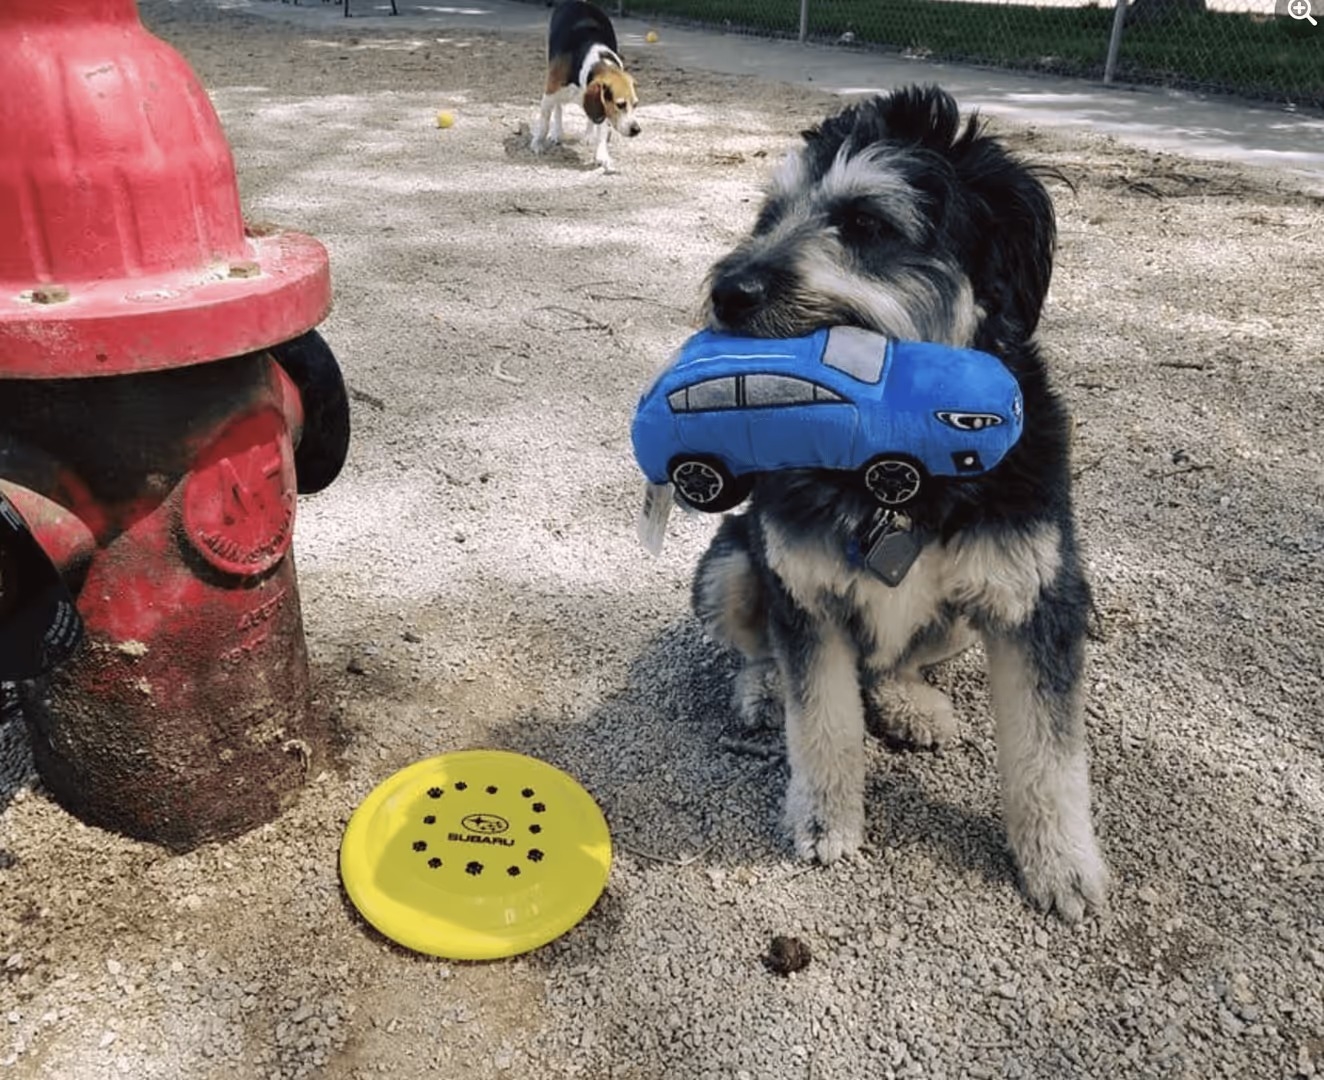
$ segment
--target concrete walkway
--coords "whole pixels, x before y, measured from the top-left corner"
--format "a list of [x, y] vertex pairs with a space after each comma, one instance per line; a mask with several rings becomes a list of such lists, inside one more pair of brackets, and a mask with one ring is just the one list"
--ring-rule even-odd
[[[1308, 188], [1324, 195], [1324, 119], [1195, 93], [1149, 88], [1119, 88], [1090, 81], [908, 59], [901, 56], [655, 24], [625, 17], [615, 20], [623, 51], [658, 49], [680, 66], [721, 73], [756, 75], [845, 95], [884, 90], [903, 82], [939, 82], [968, 107], [977, 107], [987, 114], [1042, 128], [1088, 130], [1156, 150], [1203, 158], [1288, 169], [1304, 174]], [[429, 32], [462, 28], [543, 34], [548, 14], [543, 5], [497, 0], [473, 0], [451, 4], [421, 0], [396, 0], [400, 15], [389, 16], [389, 1], [351, 0], [352, 25]], [[277, 3], [272, 0], [213, 0], [217, 5], [315, 28], [346, 25], [340, 3]], [[644, 36], [649, 28], [659, 29], [660, 41], [649, 46]]]

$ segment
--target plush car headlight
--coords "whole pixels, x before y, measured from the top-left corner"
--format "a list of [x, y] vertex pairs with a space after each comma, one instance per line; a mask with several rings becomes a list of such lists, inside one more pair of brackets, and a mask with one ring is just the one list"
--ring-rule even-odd
[[997, 414], [953, 411], [946, 410], [935, 412], [936, 418], [947, 425], [962, 431], [979, 431], [1003, 424], [1005, 419]]

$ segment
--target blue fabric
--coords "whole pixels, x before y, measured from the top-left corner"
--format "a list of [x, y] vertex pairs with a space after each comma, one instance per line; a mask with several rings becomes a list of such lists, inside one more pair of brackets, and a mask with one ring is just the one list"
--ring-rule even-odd
[[[983, 352], [930, 343], [898, 341], [854, 328], [835, 328], [792, 339], [751, 339], [704, 330], [687, 340], [639, 401], [631, 430], [637, 464], [652, 483], [667, 482], [670, 462], [685, 455], [719, 459], [735, 477], [754, 472], [802, 468], [858, 469], [880, 454], [900, 455], [916, 460], [932, 475], [972, 475], [992, 469], [1019, 439], [1023, 426], [1021, 395], [1015, 379], [998, 358]], [[881, 356], [881, 376], [872, 383], [850, 374], [877, 371]], [[691, 401], [689, 387], [724, 380], [696, 390]]]

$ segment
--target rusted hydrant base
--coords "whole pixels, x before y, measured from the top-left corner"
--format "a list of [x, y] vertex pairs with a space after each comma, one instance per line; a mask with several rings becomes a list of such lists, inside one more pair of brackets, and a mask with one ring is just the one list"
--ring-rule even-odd
[[[145, 643], [87, 642], [66, 672], [63, 668], [47, 679], [19, 685], [19, 707], [31, 734], [35, 763], [46, 789], [64, 808], [87, 823], [183, 852], [207, 842], [229, 839], [269, 821], [291, 805], [308, 779], [326, 766], [330, 736], [328, 720], [312, 710], [297, 589], [291, 583], [274, 580], [253, 595], [255, 611], [268, 604], [280, 607], [265, 625], [266, 640], [276, 658], [263, 673], [263, 689], [255, 691], [251, 681], [226, 700], [224, 671], [181, 671], [181, 659], [164, 638], [157, 657]], [[153, 685], [179, 686], [183, 678], [208, 705], [191, 714], [172, 708], [154, 708]], [[96, 683], [96, 695], [87, 694], [88, 682]]]

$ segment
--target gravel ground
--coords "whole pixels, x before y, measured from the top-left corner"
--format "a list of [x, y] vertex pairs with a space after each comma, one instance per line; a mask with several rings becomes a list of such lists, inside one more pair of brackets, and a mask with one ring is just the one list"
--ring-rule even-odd
[[[1031, 911], [1017, 892], [998, 817], [994, 752], [980, 657], [970, 654], [936, 673], [966, 718], [961, 741], [942, 755], [895, 754], [870, 744], [870, 844], [863, 856], [826, 869], [796, 864], [777, 826], [785, 769], [776, 735], [747, 739], [728, 706], [729, 660], [704, 642], [687, 614], [688, 575], [713, 522], [682, 516], [657, 561], [637, 547], [628, 423], [640, 385], [690, 327], [704, 270], [747, 229], [768, 166], [833, 100], [770, 82], [678, 70], [640, 48], [628, 56], [641, 81], [643, 136], [617, 149], [618, 175], [602, 177], [580, 145], [539, 160], [526, 151], [542, 42], [463, 29], [440, 7], [426, 34], [368, 20], [313, 31], [202, 0], [144, 0], [144, 20], [183, 51], [211, 91], [234, 147], [247, 211], [318, 235], [332, 252], [337, 308], [323, 327], [353, 387], [357, 441], [340, 481], [301, 504], [296, 547], [319, 701], [336, 716], [344, 753], [283, 818], [231, 843], [177, 857], [82, 826], [50, 802], [33, 779], [20, 724], [0, 719], [0, 1074], [30, 1080], [576, 1076], [637, 1080], [1054, 1077], [1283, 1078], [1324, 1074], [1324, 724], [1320, 704], [1324, 607], [1324, 362], [1317, 302], [1324, 203], [1292, 177], [1137, 151], [1108, 139], [1002, 127], [1018, 149], [1061, 168], [1075, 186], [1056, 184], [1062, 250], [1042, 335], [1076, 417], [1080, 518], [1101, 614], [1091, 656], [1092, 757], [1099, 833], [1118, 880], [1109, 912], [1073, 930]], [[440, 963], [391, 946], [353, 913], [336, 878], [338, 837], [356, 802], [398, 766], [442, 750], [487, 745], [534, 753], [575, 774], [603, 805], [617, 845], [608, 891], [590, 917], [559, 941], [524, 958], [488, 964]], [[780, 975], [764, 961], [777, 934], [808, 946], [808, 966]], [[454, 128], [435, 128], [439, 108], [456, 112]]]

